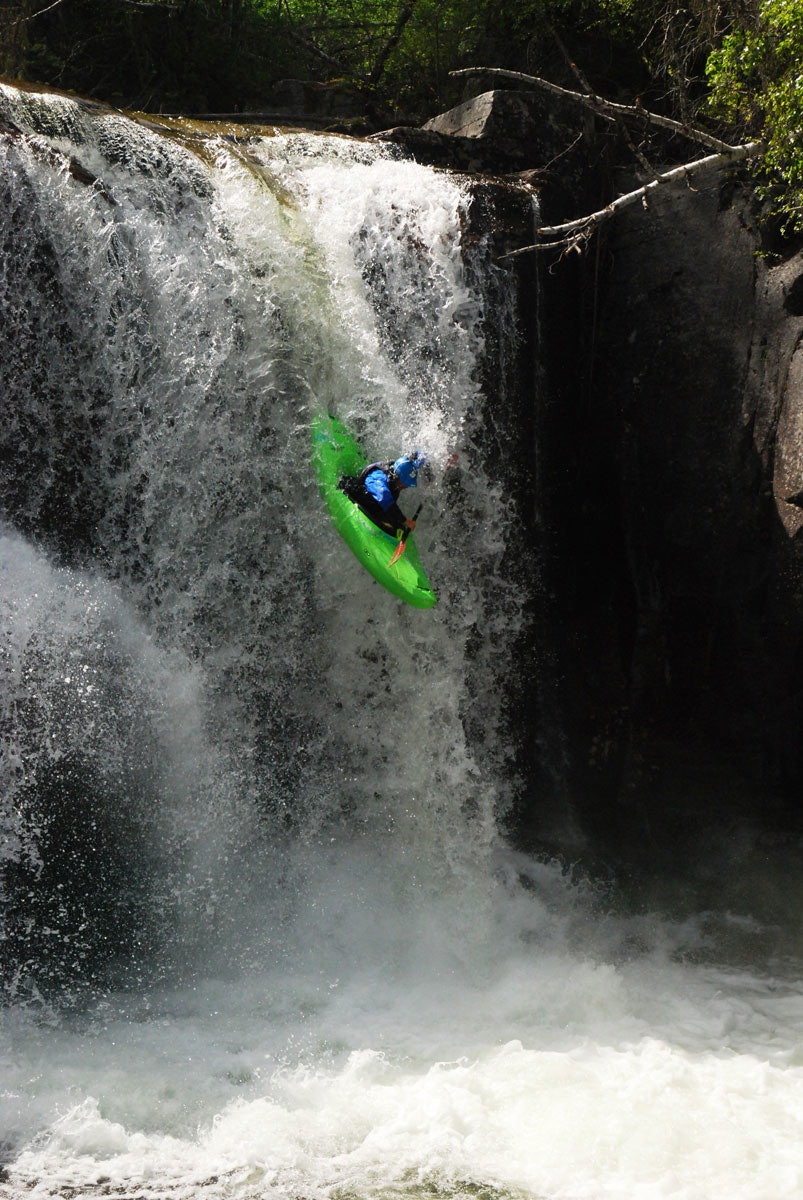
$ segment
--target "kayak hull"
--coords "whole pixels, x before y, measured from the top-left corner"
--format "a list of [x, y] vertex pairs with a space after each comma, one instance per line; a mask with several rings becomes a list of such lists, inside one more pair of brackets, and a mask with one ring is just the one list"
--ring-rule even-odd
[[368, 462], [357, 442], [337, 419], [329, 416], [315, 417], [312, 426], [313, 464], [319, 485], [336, 529], [366, 570], [388, 591], [410, 605], [423, 609], [432, 608], [437, 602], [419, 558], [412, 535], [408, 535], [404, 552], [392, 566], [390, 562], [399, 541], [378, 528], [338, 487], [339, 480], [348, 475], [359, 475]]

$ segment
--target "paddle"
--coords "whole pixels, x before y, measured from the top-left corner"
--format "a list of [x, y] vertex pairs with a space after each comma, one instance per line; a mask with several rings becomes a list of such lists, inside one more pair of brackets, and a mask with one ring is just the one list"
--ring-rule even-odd
[[[397, 546], [389, 562], [389, 566], [394, 565], [404, 552], [407, 538], [409, 533], [413, 531], [409, 528], [405, 528]], [[417, 509], [413, 516], [412, 520], [415, 521], [419, 514], [423, 505], [420, 503]]]

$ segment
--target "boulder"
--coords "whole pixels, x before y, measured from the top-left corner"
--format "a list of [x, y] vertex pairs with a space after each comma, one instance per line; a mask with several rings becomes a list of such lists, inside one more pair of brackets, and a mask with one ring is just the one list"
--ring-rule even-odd
[[424, 129], [454, 137], [471, 138], [494, 138], [523, 143], [532, 140], [538, 133], [534, 110], [536, 97], [534, 92], [518, 92], [494, 89], [467, 100], [444, 113], [436, 116], [423, 125]]
[[[377, 138], [402, 144], [421, 161], [479, 172], [512, 172], [541, 167], [566, 150], [583, 126], [576, 107], [531, 90], [492, 89], [465, 101], [454, 108], [432, 118], [419, 128], [398, 127], [375, 134]], [[563, 164], [562, 177], [569, 175], [573, 159], [570, 155]]]
[[788, 538], [794, 539], [803, 524], [803, 255], [797, 253], [787, 260], [773, 264], [762, 257], [758, 266], [757, 289], [757, 320], [746, 392], [746, 412], [753, 423], [754, 441], [766, 469], [772, 476], [772, 493], [778, 515]]

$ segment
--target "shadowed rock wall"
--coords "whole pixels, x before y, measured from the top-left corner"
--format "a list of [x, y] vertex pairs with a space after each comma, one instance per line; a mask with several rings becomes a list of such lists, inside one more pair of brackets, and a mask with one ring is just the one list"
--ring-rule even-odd
[[[747, 176], [729, 173], [659, 191], [647, 207], [625, 209], [599, 232], [582, 258], [541, 255], [540, 382], [533, 381], [508, 419], [532, 428], [536, 484], [532, 504], [543, 556], [542, 591], [531, 670], [540, 680], [532, 720], [532, 785], [519, 814], [517, 833], [527, 845], [552, 845], [565, 854], [596, 856], [635, 873], [661, 864], [717, 878], [770, 851], [800, 869], [803, 837], [803, 534], [803, 252], [791, 246], [763, 246]], [[423, 156], [464, 167], [519, 175], [538, 188], [544, 224], [590, 211], [641, 182], [620, 167], [630, 153], [586, 114], [533, 93], [484, 93], [419, 130], [392, 135]], [[666, 161], [694, 157], [688, 145], [672, 144]]]
[[[644, 209], [624, 211], [604, 232], [581, 269], [566, 279], [586, 326], [576, 344], [567, 322], [550, 326], [555, 403], [545, 433], [555, 590], [552, 617], [558, 648], [567, 800], [594, 843], [628, 864], [648, 866], [657, 856], [697, 867], [743, 852], [745, 828], [752, 827], [766, 840], [793, 846], [803, 831], [799, 809], [803, 769], [803, 581], [798, 494], [802, 490], [803, 322], [797, 297], [803, 258], [763, 259], [747, 187], [717, 176], [696, 187], [662, 192]], [[562, 287], [559, 267], [546, 286], [552, 294]]]

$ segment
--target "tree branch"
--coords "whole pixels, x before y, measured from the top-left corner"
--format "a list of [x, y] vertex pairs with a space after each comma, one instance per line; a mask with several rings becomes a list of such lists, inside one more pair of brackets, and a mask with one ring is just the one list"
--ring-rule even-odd
[[[34, 19], [51, 11], [64, 2], [64, 0], [52, 0], [52, 2], [34, 12], [28, 13], [7, 24], [7, 28], [12, 28], [21, 24], [26, 24]], [[118, 0], [119, 3], [124, 3], [136, 8], [158, 8], [170, 11], [178, 11], [178, 3], [164, 4], [158, 3], [154, 0]]]
[[620, 210], [641, 200], [646, 201], [651, 192], [660, 186], [707, 171], [722, 168], [732, 163], [756, 156], [763, 151], [764, 145], [760, 140], [734, 147], [730, 147], [725, 151], [683, 164], [658, 175], [647, 184], [621, 196], [605, 207], [590, 214], [558, 225], [542, 227], [537, 230], [540, 237], [559, 237], [560, 240], [534, 244], [519, 248], [499, 257], [511, 258], [528, 252], [561, 248], [580, 250], [598, 226], [612, 217]]
[[64, 0], [54, 0], [49, 5], [35, 12], [27, 13], [8, 23], [7, 28], [13, 28], [21, 24], [26, 24], [38, 16], [50, 11], [62, 3]]
[[[622, 114], [618, 114], [615, 119], [618, 127], [632, 154], [649, 176], [654, 176], [656, 173], [653, 167], [639, 148], [634, 143]], [[594, 98], [595, 94], [589, 82], [577, 64], [572, 60], [557, 31], [553, 27], [552, 34], [570, 69], [577, 79], [585, 96]]]
[[325, 52], [313, 42], [309, 40], [292, 30], [286, 30], [287, 37], [340, 73], [344, 75], [348, 75], [348, 70], [345, 65]]
[[691, 127], [645, 109], [639, 105], [624, 105], [606, 100], [594, 93], [586, 94], [569, 90], [538, 77], [506, 69], [477, 67], [451, 71], [450, 76], [494, 75], [532, 84], [553, 94], [579, 103], [591, 109], [607, 120], [616, 121], [619, 117], [638, 118], [644, 126], [659, 126], [683, 135], [688, 139], [724, 153], [733, 149], [731, 145], [696, 127]]
[[390, 35], [379, 54], [372, 70], [368, 78], [369, 85], [376, 86], [385, 68], [388, 59], [402, 37], [405, 27], [410, 20], [414, 12], [416, 0], [405, 0], [399, 10], [396, 22]]
[[170, 12], [175, 12], [179, 11], [179, 3], [160, 3], [155, 0], [118, 0], [118, 3], [128, 4], [129, 6], [144, 9], [159, 9]]

